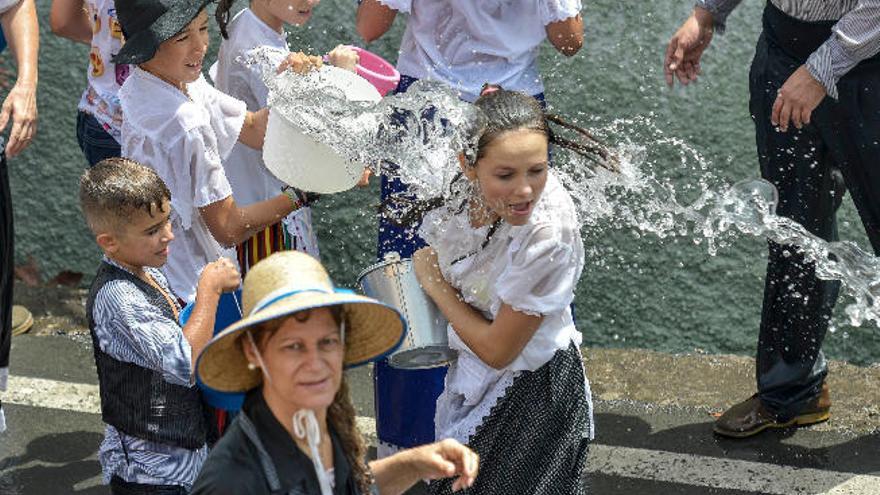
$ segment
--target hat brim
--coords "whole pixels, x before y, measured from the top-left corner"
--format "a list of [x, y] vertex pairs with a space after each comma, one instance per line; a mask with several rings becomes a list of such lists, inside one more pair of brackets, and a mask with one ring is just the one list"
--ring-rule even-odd
[[210, 341], [197, 360], [196, 370], [202, 383], [213, 389], [223, 392], [243, 392], [258, 386], [262, 381], [261, 370], [248, 370], [248, 362], [238, 342], [246, 330], [265, 322], [310, 309], [340, 305], [344, 307], [346, 322], [344, 367], [355, 367], [383, 358], [398, 348], [404, 339], [406, 331], [406, 322], [403, 316], [393, 307], [369, 298], [353, 294], [313, 292], [305, 292], [273, 304], [266, 308], [229, 326]]
[[214, 0], [200, 0], [192, 2], [174, 3], [169, 9], [158, 18], [150, 28], [140, 32], [125, 41], [119, 52], [112, 57], [111, 61], [116, 64], [138, 64], [146, 62], [153, 58], [161, 43], [181, 32], [194, 18]]

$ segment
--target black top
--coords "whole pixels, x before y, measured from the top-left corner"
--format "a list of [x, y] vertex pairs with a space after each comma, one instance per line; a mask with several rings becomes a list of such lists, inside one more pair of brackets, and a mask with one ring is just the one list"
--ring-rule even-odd
[[126, 434], [150, 441], [191, 449], [199, 449], [205, 444], [207, 428], [200, 396], [197, 388], [168, 383], [160, 372], [116, 359], [100, 349], [95, 329], [93, 314], [95, 299], [100, 290], [108, 283], [115, 280], [124, 280], [131, 283], [142, 292], [150, 303], [160, 309], [165, 317], [174, 320], [174, 312], [168, 301], [158, 290], [127, 271], [103, 261], [98, 270], [87, 299], [86, 308], [98, 376], [103, 421]]
[[[274, 495], [283, 494], [322, 495], [313, 462], [298, 446], [270, 410], [258, 388], [248, 393], [242, 410], [210, 453], [192, 489], [191, 495]], [[333, 446], [335, 485], [333, 493], [337, 495], [360, 495], [349, 463], [342, 449], [338, 436], [331, 428], [330, 435]], [[250, 426], [257, 435], [259, 445], [254, 443], [248, 435]], [[277, 489], [273, 491], [271, 478], [277, 479]]]

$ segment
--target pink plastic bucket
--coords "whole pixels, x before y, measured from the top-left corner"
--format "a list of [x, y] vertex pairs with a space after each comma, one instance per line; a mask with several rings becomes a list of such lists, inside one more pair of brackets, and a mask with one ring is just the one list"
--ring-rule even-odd
[[351, 48], [357, 52], [359, 56], [359, 62], [357, 65], [357, 74], [369, 81], [379, 92], [383, 96], [397, 87], [400, 79], [400, 74], [393, 65], [379, 56], [362, 48], [352, 46]]

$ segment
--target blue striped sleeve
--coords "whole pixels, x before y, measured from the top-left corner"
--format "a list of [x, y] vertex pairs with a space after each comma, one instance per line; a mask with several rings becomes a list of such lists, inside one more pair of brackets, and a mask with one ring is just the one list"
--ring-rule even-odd
[[704, 8], [712, 14], [713, 24], [716, 31], [720, 34], [724, 33], [727, 18], [734, 9], [740, 4], [742, 0], [697, 0], [696, 6]]
[[810, 56], [806, 64], [809, 71], [826, 89], [828, 95], [836, 99], [838, 95], [837, 82], [861, 61], [874, 56], [880, 53], [880, 0], [860, 0], [854, 9], [845, 14], [834, 26], [832, 36]]
[[95, 330], [101, 350], [118, 360], [131, 363], [160, 372], [165, 380], [173, 384], [188, 386], [194, 384], [191, 364], [192, 350], [179, 325], [162, 314], [160, 309], [150, 304], [142, 292], [129, 281], [115, 280], [106, 284], [96, 295], [93, 311]]

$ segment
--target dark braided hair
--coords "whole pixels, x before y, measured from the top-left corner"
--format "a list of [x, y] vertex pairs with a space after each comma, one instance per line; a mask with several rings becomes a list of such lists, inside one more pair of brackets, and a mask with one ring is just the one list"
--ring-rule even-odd
[[227, 26], [230, 20], [230, 12], [235, 0], [219, 0], [215, 12], [215, 18], [219, 27], [221, 35], [224, 39], [228, 39]]
[[[600, 166], [614, 172], [619, 171], [618, 161], [608, 148], [588, 131], [553, 114], [547, 114], [535, 98], [520, 92], [504, 90], [500, 86], [486, 84], [474, 104], [481, 112], [482, 116], [469, 131], [476, 145], [463, 151], [469, 166], [474, 166], [485, 154], [491, 143], [505, 132], [524, 129], [540, 132], [546, 136], [549, 144], [569, 150], [585, 158], [591, 163], [588, 167]], [[414, 200], [402, 195], [386, 198], [380, 207], [380, 212], [393, 223], [402, 226], [419, 224], [426, 213], [446, 204], [447, 199], [441, 196], [424, 200]], [[551, 123], [576, 133], [579, 139], [569, 139], [552, 130]], [[450, 186], [450, 196], [455, 196], [454, 191], [463, 174], [459, 173], [454, 177]], [[485, 247], [498, 226], [494, 223], [483, 245]], [[459, 214], [467, 205], [466, 199], [458, 208]], [[403, 211], [395, 216], [392, 211]]]

